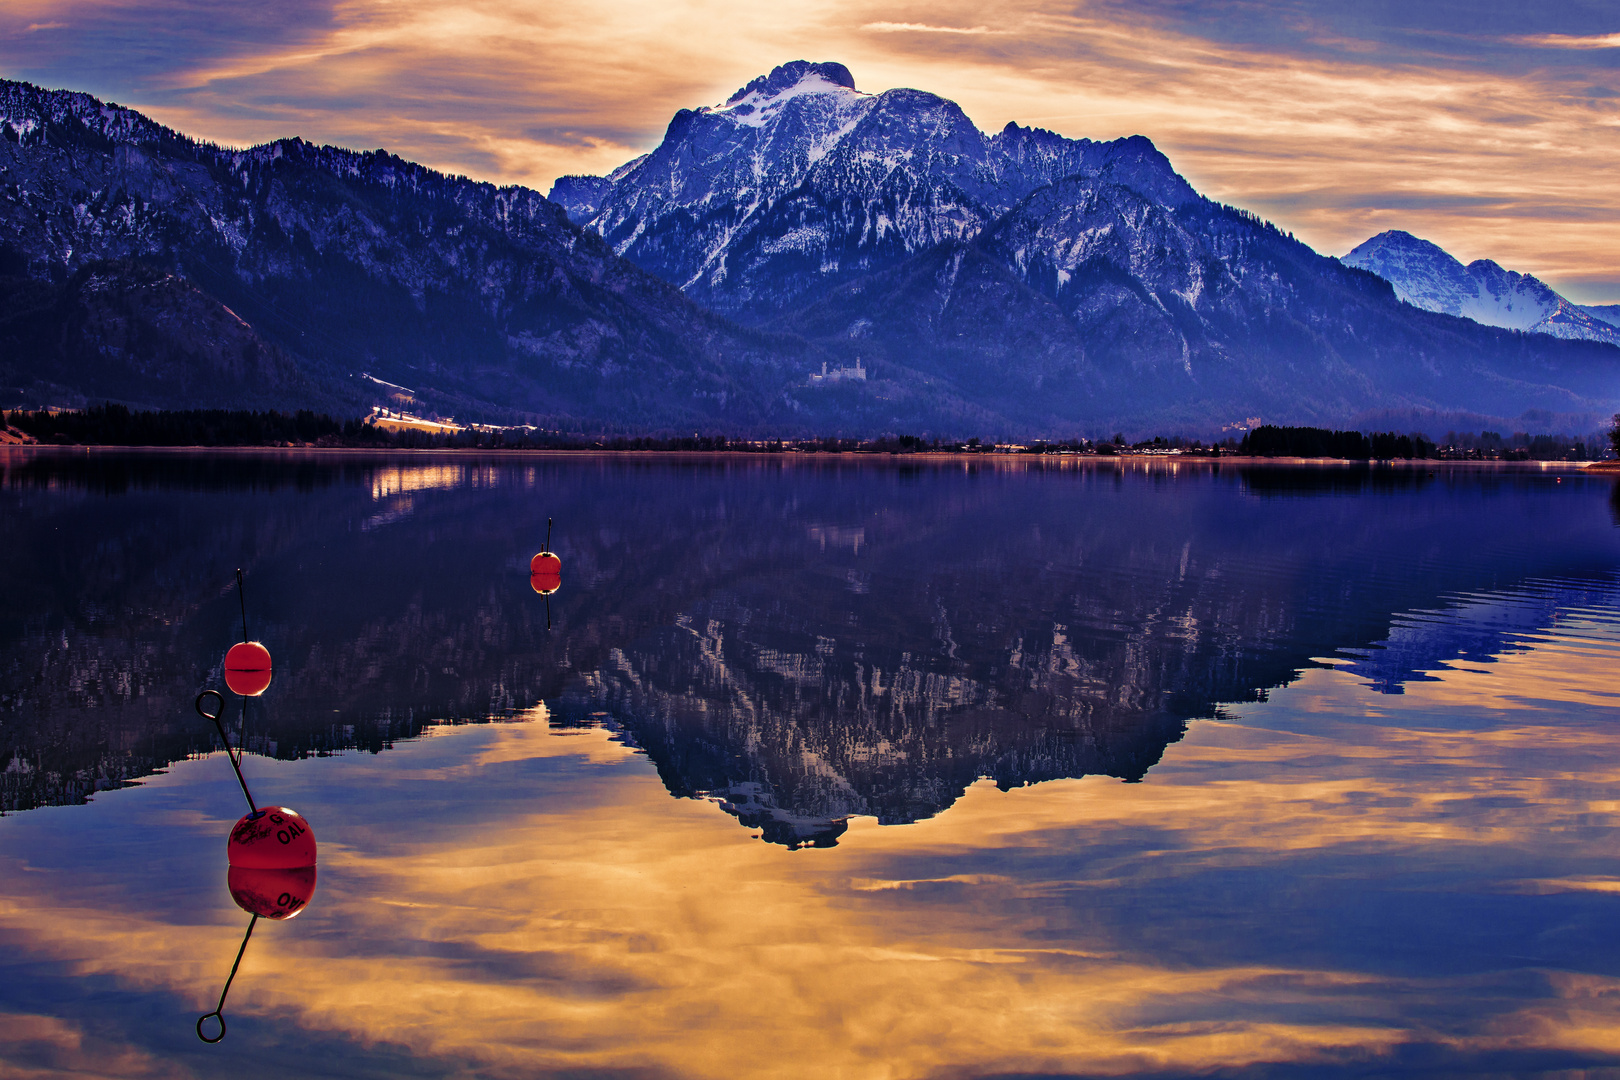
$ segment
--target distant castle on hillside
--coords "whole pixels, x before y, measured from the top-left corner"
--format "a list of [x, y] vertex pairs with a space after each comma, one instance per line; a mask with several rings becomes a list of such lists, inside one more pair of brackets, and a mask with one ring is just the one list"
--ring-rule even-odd
[[862, 365], [860, 358], [857, 358], [853, 367], [840, 367], [829, 370], [826, 361], [822, 365], [822, 373], [810, 375], [810, 382], [812, 386], [845, 380], [867, 381], [867, 370]]

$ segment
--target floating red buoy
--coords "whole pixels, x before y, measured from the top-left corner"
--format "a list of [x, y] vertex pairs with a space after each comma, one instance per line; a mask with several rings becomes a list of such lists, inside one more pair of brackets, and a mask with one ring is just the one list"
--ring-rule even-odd
[[287, 807], [271, 806], [240, 818], [233, 828], [228, 841], [228, 862], [233, 867], [274, 870], [312, 867], [316, 861], [316, 842], [307, 820]]
[[277, 921], [293, 918], [303, 910], [314, 894], [317, 876], [316, 866], [312, 865], [297, 868], [268, 869], [231, 866], [228, 871], [227, 885], [233, 900], [246, 912]]
[[271, 658], [269, 652], [261, 643], [245, 641], [231, 647], [225, 658], [225, 681], [231, 691], [245, 697], [260, 696], [271, 682]]
[[532, 591], [546, 598], [547, 630], [551, 630], [551, 617], [549, 596], [557, 591], [561, 584], [561, 562], [559, 557], [550, 550], [552, 520], [548, 516], [546, 542], [541, 551], [532, 557], [530, 566], [531, 574], [530, 580]]

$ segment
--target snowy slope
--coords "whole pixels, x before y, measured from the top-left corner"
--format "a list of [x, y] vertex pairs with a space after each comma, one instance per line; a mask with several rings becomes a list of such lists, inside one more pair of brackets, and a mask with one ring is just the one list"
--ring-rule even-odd
[[1615, 327], [1620, 327], [1620, 304], [1613, 305], [1581, 305], [1579, 310], [1592, 317]]
[[1491, 260], [1478, 260], [1466, 266], [1436, 245], [1396, 229], [1375, 235], [1342, 258], [1344, 263], [1375, 273], [1391, 282], [1401, 300], [1423, 309], [1468, 318], [1485, 325], [1545, 334], [1568, 339], [1585, 339], [1620, 344], [1620, 325], [1615, 317], [1603, 315], [1604, 308], [1586, 309], [1571, 303], [1535, 277], [1510, 271]]

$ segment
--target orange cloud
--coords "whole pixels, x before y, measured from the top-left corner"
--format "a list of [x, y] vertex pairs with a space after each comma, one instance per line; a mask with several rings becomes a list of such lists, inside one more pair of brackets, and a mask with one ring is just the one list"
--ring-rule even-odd
[[1584, 36], [1553, 34], [1526, 37], [1515, 40], [1528, 44], [1547, 48], [1576, 49], [1580, 50], [1620, 48], [1620, 33], [1613, 34]]
[[1007, 31], [992, 30], [985, 26], [963, 27], [930, 25], [926, 23], [896, 22], [874, 22], [862, 25], [861, 30], [882, 33], [904, 33], [909, 32], [959, 34], [980, 34], [1007, 33]]

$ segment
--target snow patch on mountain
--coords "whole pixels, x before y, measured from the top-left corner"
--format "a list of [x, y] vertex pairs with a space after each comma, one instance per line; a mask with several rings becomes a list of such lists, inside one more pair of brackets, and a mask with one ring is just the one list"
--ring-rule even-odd
[[818, 227], [800, 227], [782, 236], [766, 240], [762, 247], [765, 252], [772, 254], [787, 251], [810, 252], [819, 251], [825, 246], [826, 238], [825, 230]]
[[772, 90], [764, 88], [745, 93], [717, 107], [700, 110], [729, 118], [734, 122], [749, 127], [763, 127], [771, 121], [792, 101], [805, 96], [830, 94], [839, 96], [868, 97], [849, 86], [842, 85], [826, 77], [817, 71], [809, 71], [797, 81], [784, 89]]

